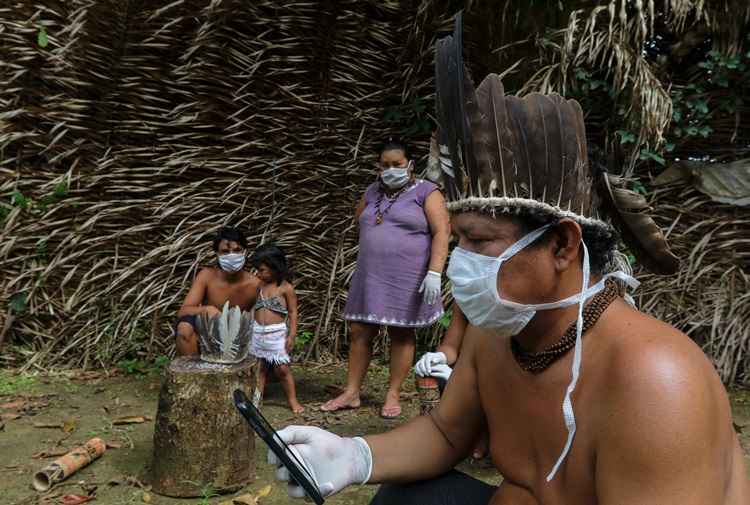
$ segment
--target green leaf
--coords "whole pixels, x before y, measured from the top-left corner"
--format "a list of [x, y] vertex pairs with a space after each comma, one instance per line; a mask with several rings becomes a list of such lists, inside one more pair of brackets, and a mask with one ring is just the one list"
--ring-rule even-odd
[[450, 325], [452, 314], [449, 312], [445, 312], [441, 317], [438, 322], [443, 329], [447, 329]]
[[696, 100], [695, 103], [695, 107], [697, 111], [703, 114], [707, 114], [709, 112], [707, 100]]
[[706, 61], [698, 63], [698, 67], [709, 70], [714, 68], [714, 63], [710, 61]]
[[668, 152], [673, 152], [675, 148], [675, 144], [670, 142], [667, 142], [665, 145], [665, 150]]
[[36, 254], [39, 259], [46, 259], [47, 249], [46, 239], [40, 239], [36, 244]]
[[48, 44], [48, 36], [46, 30], [46, 28], [42, 25], [41, 24], [39, 31], [38, 30], [37, 41], [38, 45], [42, 48], [46, 48]]
[[681, 127], [676, 127], [673, 132], [675, 136], [680, 137], [684, 136], [683, 135], [683, 131]]
[[632, 133], [625, 130], [617, 130], [616, 133], [620, 138], [620, 144], [634, 143], [636, 140], [636, 136]]
[[689, 136], [696, 136], [698, 133], [699, 132], [698, 127], [694, 126], [689, 126], [685, 129], [685, 133]]
[[677, 122], [681, 121], [683, 117], [683, 113], [680, 109], [674, 108], [672, 117], [673, 121]]
[[68, 183], [63, 181], [55, 186], [53, 193], [53, 196], [57, 198], [64, 198], [68, 193]]
[[645, 187], [641, 182], [637, 181], [636, 180], [633, 184], [633, 191], [636, 191], [635, 192], [643, 195], [647, 195], [647, 192]]
[[14, 312], [18, 314], [24, 313], [26, 311], [27, 305], [26, 295], [23, 293], [17, 293], [12, 296], [9, 301], [9, 308]]
[[17, 190], [12, 193], [11, 203], [25, 210], [28, 206], [28, 199], [19, 191]]
[[702, 137], [706, 138], [713, 132], [713, 128], [709, 126], [704, 126], [699, 129], [699, 133]]

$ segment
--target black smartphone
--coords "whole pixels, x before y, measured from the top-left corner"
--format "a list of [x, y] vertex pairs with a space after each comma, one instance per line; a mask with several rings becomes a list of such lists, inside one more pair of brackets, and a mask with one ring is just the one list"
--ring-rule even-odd
[[233, 394], [236, 407], [258, 435], [288, 470], [293, 481], [290, 483], [300, 485], [316, 505], [322, 505], [325, 501], [308, 471], [255, 406], [250, 402], [242, 390], [236, 389]]

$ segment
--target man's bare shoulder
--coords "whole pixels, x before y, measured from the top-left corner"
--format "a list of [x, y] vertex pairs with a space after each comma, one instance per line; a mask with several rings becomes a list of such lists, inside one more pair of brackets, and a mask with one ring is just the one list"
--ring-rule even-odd
[[218, 272], [218, 268], [209, 266], [207, 267], [202, 267], [198, 272], [195, 279], [197, 281], [208, 282], [216, 278]]
[[602, 336], [608, 344], [604, 353], [604, 358], [608, 366], [609, 387], [617, 391], [625, 392], [632, 387], [665, 387], [680, 383], [704, 382], [718, 377], [704, 352], [685, 334], [670, 325], [622, 304], [617, 307], [602, 331]]

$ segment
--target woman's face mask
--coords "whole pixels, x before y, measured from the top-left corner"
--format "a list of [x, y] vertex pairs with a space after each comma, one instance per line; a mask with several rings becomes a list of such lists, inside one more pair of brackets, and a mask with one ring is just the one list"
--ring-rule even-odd
[[406, 167], [395, 167], [383, 168], [381, 169], [380, 178], [385, 186], [391, 189], [398, 189], [403, 187], [410, 181], [410, 173], [411, 163], [409, 162]]

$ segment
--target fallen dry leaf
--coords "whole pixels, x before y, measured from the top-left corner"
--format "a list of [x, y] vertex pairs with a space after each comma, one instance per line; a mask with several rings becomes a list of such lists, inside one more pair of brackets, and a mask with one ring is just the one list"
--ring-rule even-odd
[[106, 448], [109, 449], [120, 449], [122, 446], [123, 445], [117, 442], [106, 442]]
[[254, 495], [250, 494], [246, 494], [232, 499], [232, 505], [257, 505], [258, 501]]
[[64, 505], [78, 505], [95, 499], [95, 497], [91, 496], [78, 495], [74, 494], [63, 495], [60, 499], [60, 503]]
[[71, 433], [76, 430], [77, 425], [76, 421], [70, 420], [64, 422], [62, 428], [65, 433]]
[[262, 498], [269, 495], [272, 489], [272, 485], [267, 485], [259, 491], [258, 495], [258, 499]]
[[142, 501], [145, 503], [151, 503], [152, 500], [151, 495], [150, 493], [146, 492], [144, 492], [142, 497]]
[[144, 416], [123, 416], [125, 417], [120, 417], [113, 420], [113, 425], [137, 424], [147, 422], [148, 418]]
[[5, 409], [16, 409], [23, 408], [26, 404], [27, 402], [23, 400], [19, 400], [17, 401], [1, 404], [0, 403], [0, 408]]
[[57, 457], [63, 456], [69, 452], [68, 450], [63, 448], [54, 449], [43, 451], [36, 453], [31, 456], [34, 459], [39, 459]]
[[15, 413], [3, 413], [5, 414], [0, 414], [0, 420], [13, 420], [23, 417], [19, 414]]

